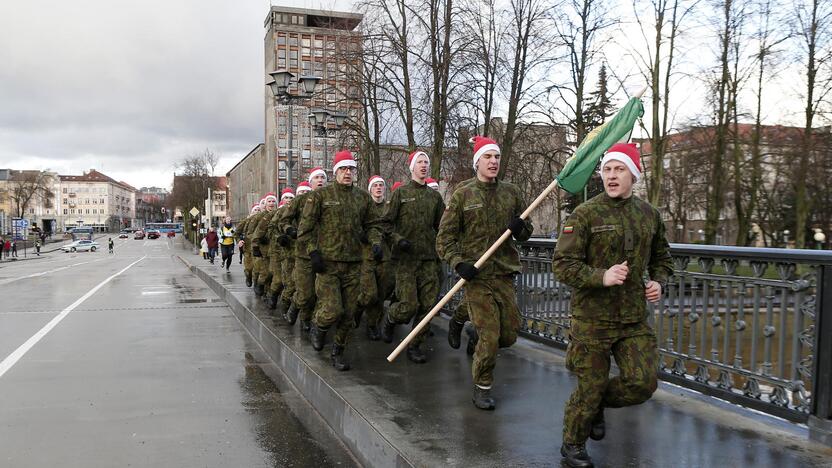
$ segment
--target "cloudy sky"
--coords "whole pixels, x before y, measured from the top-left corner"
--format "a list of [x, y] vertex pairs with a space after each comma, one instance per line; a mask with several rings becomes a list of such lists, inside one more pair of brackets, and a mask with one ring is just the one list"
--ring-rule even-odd
[[[268, 0], [149, 0], [134, 2], [105, 0], [31, 1], [0, 0], [0, 168], [29, 169], [50, 169], [63, 174], [77, 174], [92, 168], [136, 186], [170, 186], [176, 160], [209, 148], [223, 157], [217, 171], [223, 174], [263, 138], [263, 26], [270, 4]], [[350, 1], [282, 0], [281, 5], [304, 7], [324, 7], [350, 10]]]

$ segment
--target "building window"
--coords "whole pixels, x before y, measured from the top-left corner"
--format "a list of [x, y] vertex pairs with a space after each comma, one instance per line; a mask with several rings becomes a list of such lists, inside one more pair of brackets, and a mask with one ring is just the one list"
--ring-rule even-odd
[[90, 214], [90, 209], [86, 209], [86, 214]]
[[291, 46], [295, 46], [295, 48], [298, 44], [298, 40], [297, 35], [290, 35], [289, 38], [289, 45]]
[[67, 209], [63, 209], [63, 214], [66, 215], [68, 214], [68, 210]]
[[75, 209], [70, 209], [70, 214], [75, 214]]
[[280, 45], [285, 45], [286, 43], [286, 36], [281, 34], [277, 36], [277, 44]]
[[62, 193], [67, 193], [68, 191], [67, 187], [63, 187], [62, 189]]
[[101, 198], [100, 200], [100, 204], [104, 204], [104, 198]]

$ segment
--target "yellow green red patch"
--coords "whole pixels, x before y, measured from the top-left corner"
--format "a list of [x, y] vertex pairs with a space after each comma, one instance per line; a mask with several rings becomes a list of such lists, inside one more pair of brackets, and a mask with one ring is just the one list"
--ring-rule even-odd
[[573, 232], [573, 226], [565, 226], [563, 229], [563, 233], [565, 234], [569, 234]]

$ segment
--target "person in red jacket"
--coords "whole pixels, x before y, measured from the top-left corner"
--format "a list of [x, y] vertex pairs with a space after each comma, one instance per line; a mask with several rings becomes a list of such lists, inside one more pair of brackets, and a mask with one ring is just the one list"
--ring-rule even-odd
[[209, 231], [206, 237], [208, 252], [209, 259], [211, 264], [213, 264], [217, 253], [219, 242], [219, 238], [214, 228], [209, 228]]

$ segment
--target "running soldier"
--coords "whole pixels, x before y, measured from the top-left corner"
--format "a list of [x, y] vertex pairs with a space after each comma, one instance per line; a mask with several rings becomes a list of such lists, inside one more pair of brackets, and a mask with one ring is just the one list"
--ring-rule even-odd
[[365, 260], [365, 246], [369, 241], [374, 261], [382, 261], [383, 251], [381, 245], [381, 219], [374, 218], [371, 198], [368, 193], [352, 184], [357, 165], [350, 151], [345, 150], [336, 154], [333, 169], [336, 180], [335, 184], [312, 193], [304, 207], [298, 230], [298, 239], [306, 245], [313, 271], [317, 274], [315, 285], [317, 301], [310, 337], [314, 350], [323, 350], [326, 335], [331, 326], [337, 326], [331, 353], [331, 363], [337, 369], [342, 371], [350, 369], [344, 355], [344, 351], [354, 325], [358, 299], [361, 262]]
[[270, 192], [264, 196], [265, 204], [265, 211], [260, 214], [251, 237], [253, 244], [255, 260], [254, 273], [255, 282], [254, 289], [256, 295], [265, 297], [269, 285], [271, 281], [271, 273], [269, 270], [271, 249], [270, 248], [267, 230], [269, 221], [274, 214], [277, 202], [277, 198], [274, 193]]
[[[414, 151], [408, 161], [412, 179], [393, 193], [384, 220], [385, 227], [390, 231], [395, 263], [395, 301], [391, 305], [385, 318], [381, 334], [384, 341], [391, 344], [396, 324], [412, 323], [414, 328], [427, 314], [436, 302], [440, 287], [439, 281], [440, 269], [439, 259], [436, 250], [436, 236], [445, 208], [441, 195], [427, 186], [426, 180], [430, 166], [430, 158], [423, 151]], [[412, 340], [407, 349], [407, 356], [413, 363], [425, 363], [427, 359], [420, 347], [424, 340], [427, 329]]]
[[[632, 144], [615, 144], [607, 151], [601, 162], [601, 174], [605, 192], [578, 206], [566, 222], [558, 241], [553, 259], [553, 270], [557, 278], [573, 288], [570, 338], [565, 365], [579, 379], [576, 388], [565, 405], [561, 454], [569, 467], [592, 467], [593, 463], [585, 448], [586, 439], [601, 440], [605, 435], [604, 409], [636, 405], [649, 399], [657, 387], [657, 344], [654, 332], [647, 320], [647, 302], [658, 303], [665, 283], [672, 272], [672, 262], [660, 213], [648, 203], [633, 195], [633, 186], [641, 177], [639, 150]], [[614, 356], [619, 370], [618, 376], [609, 379], [610, 355]]]
[[506, 229], [510, 229], [515, 240], [524, 241], [530, 237], [533, 229], [530, 222], [519, 217], [525, 207], [519, 188], [513, 184], [497, 180], [500, 164], [500, 148], [494, 141], [488, 138], [477, 136], [472, 139], [474, 146], [473, 166], [476, 172], [476, 179], [455, 190], [442, 218], [437, 239], [437, 252], [465, 281], [465, 300], [470, 318], [479, 336], [476, 346], [472, 366], [473, 384], [473, 403], [478, 409], [491, 410], [495, 408], [495, 401], [491, 394], [498, 348], [511, 346], [515, 342], [520, 325], [520, 314], [516, 301], [513, 278], [521, 269], [519, 255], [514, 243], [509, 240], [501, 245], [480, 270], [473, 265]]
[[[380, 337], [378, 326], [383, 313], [385, 300], [390, 296], [394, 287], [394, 278], [391, 259], [391, 248], [388, 236], [384, 236], [382, 243], [383, 257], [381, 262], [365, 262], [362, 267], [361, 288], [359, 299], [359, 307], [363, 308], [366, 313], [367, 320], [366, 331], [368, 339], [372, 341], [378, 341]], [[386, 183], [382, 177], [376, 175], [369, 178], [368, 190], [373, 200], [372, 209], [374, 217], [382, 218], [386, 212], [387, 206], [385, 199]], [[360, 323], [360, 317], [356, 317], [356, 328]]]
[[253, 283], [253, 270], [254, 266], [253, 247], [246, 244], [249, 242], [248, 237], [253, 232], [253, 228], [256, 224], [255, 220], [257, 216], [263, 210], [259, 202], [252, 205], [250, 215], [243, 220], [238, 227], [238, 233], [239, 241], [238, 245], [244, 253], [244, 265], [245, 283], [247, 287], [251, 287]]

